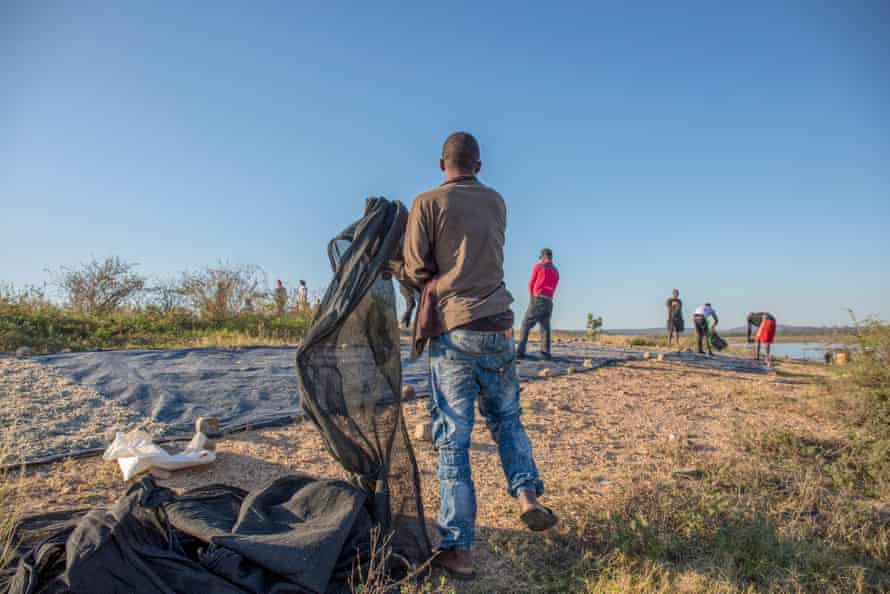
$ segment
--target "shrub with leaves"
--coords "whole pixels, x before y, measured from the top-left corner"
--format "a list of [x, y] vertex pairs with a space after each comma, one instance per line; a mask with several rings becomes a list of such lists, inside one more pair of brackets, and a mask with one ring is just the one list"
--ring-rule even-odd
[[596, 340], [601, 332], [603, 321], [601, 316], [594, 317], [593, 313], [588, 313], [587, 316], [586, 332], [589, 339]]
[[843, 369], [844, 376], [854, 390], [861, 394], [864, 406], [864, 419], [872, 426], [878, 428], [881, 435], [890, 440], [890, 324], [872, 319], [860, 322], [853, 317], [856, 328], [855, 348], [849, 365]]
[[221, 262], [214, 267], [207, 267], [199, 271], [184, 274], [181, 285], [182, 293], [193, 309], [201, 315], [213, 319], [219, 320], [232, 317], [244, 311], [252, 311], [267, 298], [265, 275], [260, 267], [249, 265], [237, 265]]
[[104, 315], [117, 311], [138, 295], [145, 285], [145, 278], [135, 272], [136, 264], [124, 261], [117, 257], [108, 257], [102, 261], [94, 260], [76, 267], [63, 267], [57, 274], [56, 283], [64, 294], [68, 307], [75, 311], [88, 314]]

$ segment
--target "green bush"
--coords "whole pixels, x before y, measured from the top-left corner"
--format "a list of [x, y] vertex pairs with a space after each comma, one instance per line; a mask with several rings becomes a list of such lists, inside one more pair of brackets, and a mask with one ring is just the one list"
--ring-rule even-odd
[[112, 348], [154, 348], [233, 343], [238, 345], [299, 342], [311, 323], [311, 314], [307, 312], [291, 312], [282, 317], [253, 312], [240, 314], [221, 319], [209, 319], [181, 309], [164, 312], [152, 307], [103, 315], [80, 314], [47, 303], [38, 308], [23, 304], [0, 302], [0, 351], [11, 352], [22, 346], [32, 347], [37, 353], [50, 353], [68, 350], [76, 351]]
[[880, 437], [890, 440], [890, 324], [875, 320], [871, 320], [858, 324], [850, 364], [840, 368], [844, 381], [844, 387], [860, 396], [862, 403], [863, 422], [875, 430]]

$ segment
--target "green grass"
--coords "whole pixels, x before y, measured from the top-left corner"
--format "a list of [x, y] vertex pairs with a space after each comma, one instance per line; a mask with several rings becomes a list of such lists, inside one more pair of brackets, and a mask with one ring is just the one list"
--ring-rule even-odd
[[51, 305], [36, 307], [14, 304], [0, 304], [0, 351], [10, 353], [23, 346], [32, 347], [36, 353], [129, 348], [164, 348], [188, 346], [245, 346], [255, 344], [293, 343], [300, 341], [311, 323], [309, 315], [293, 313], [280, 317], [258, 313], [242, 313], [234, 317], [218, 320], [200, 317], [185, 310], [176, 310], [164, 313], [151, 309], [118, 312], [102, 316], [79, 314]]

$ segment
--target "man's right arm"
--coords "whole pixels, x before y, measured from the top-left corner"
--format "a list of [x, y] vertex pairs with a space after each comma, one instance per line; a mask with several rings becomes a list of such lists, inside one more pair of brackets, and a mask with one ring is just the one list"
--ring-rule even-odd
[[433, 239], [431, 235], [432, 225], [425, 215], [422, 202], [416, 198], [409, 213], [406, 227], [403, 251], [404, 259], [404, 276], [412, 284], [420, 289], [433, 278], [437, 271], [432, 251], [433, 245]]

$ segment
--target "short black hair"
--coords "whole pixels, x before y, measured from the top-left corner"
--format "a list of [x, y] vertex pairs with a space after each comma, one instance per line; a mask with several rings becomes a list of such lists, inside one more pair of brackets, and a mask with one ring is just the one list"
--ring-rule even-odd
[[480, 162], [480, 151], [478, 142], [473, 135], [467, 132], [455, 132], [448, 136], [443, 145], [441, 158], [450, 165], [462, 171], [471, 172]]
[[540, 253], [541, 257], [547, 258], [552, 260], [553, 256], [552, 250], [549, 248], [542, 248]]

